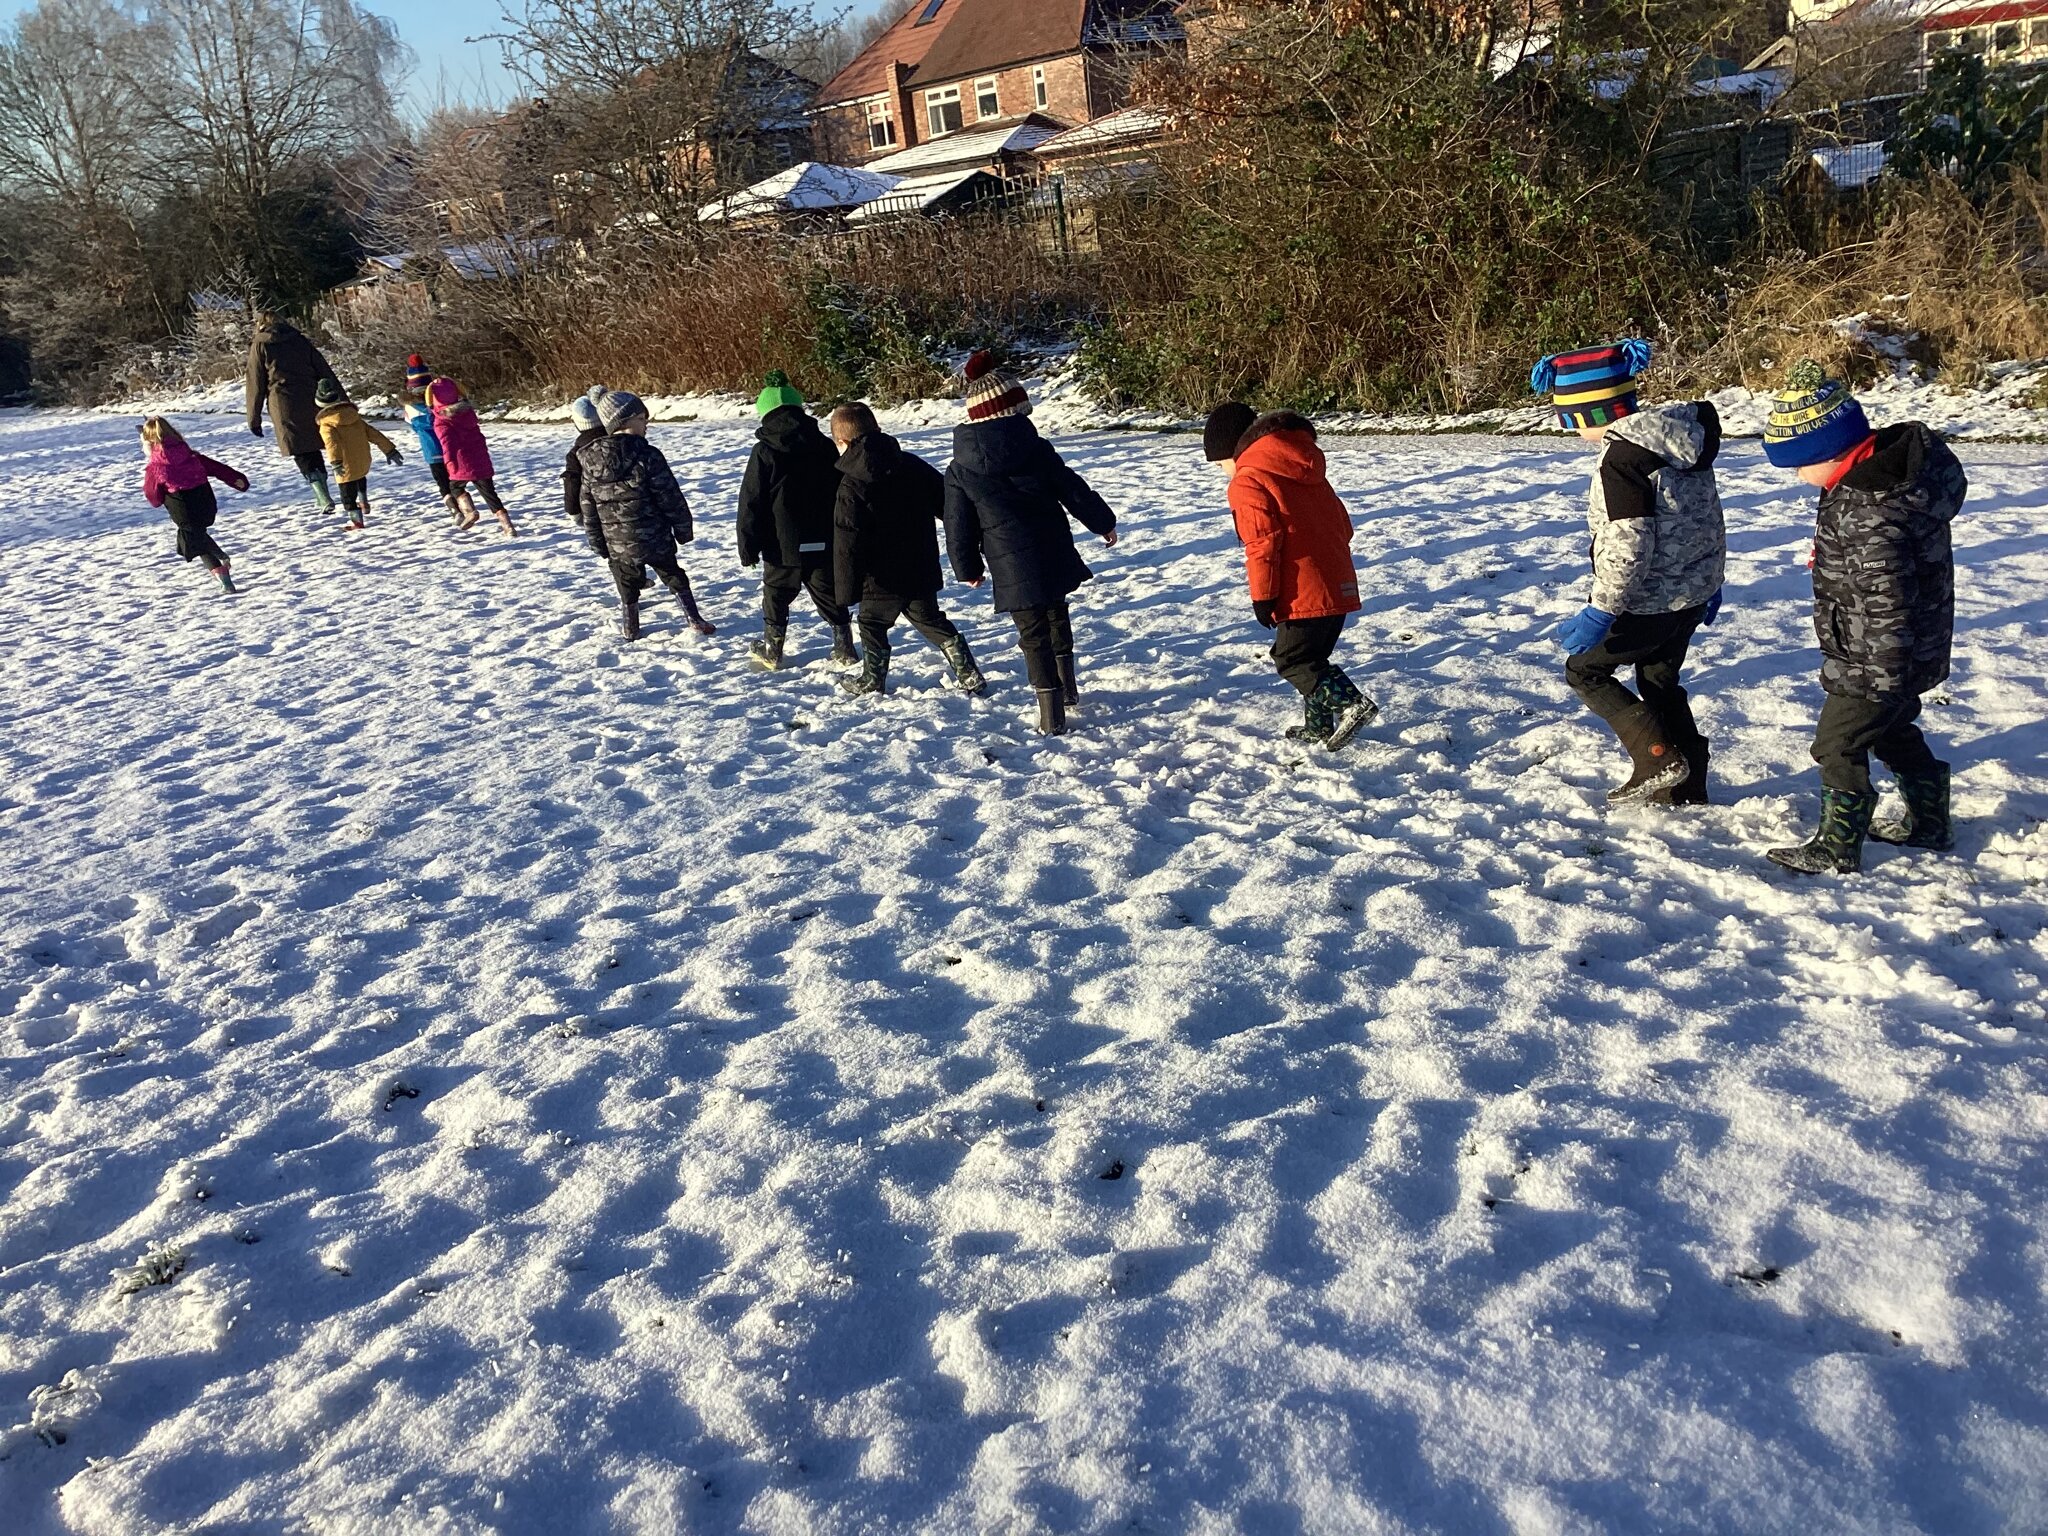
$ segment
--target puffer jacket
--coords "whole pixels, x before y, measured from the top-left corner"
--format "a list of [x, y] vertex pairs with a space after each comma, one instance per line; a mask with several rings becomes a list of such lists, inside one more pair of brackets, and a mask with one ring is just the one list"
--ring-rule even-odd
[[1361, 607], [1357, 572], [1349, 549], [1354, 527], [1343, 503], [1327, 480], [1325, 459], [1309, 420], [1290, 412], [1274, 412], [1257, 419], [1238, 444], [1228, 497], [1237, 534], [1245, 548], [1249, 594], [1254, 601], [1273, 601], [1275, 618], [1295, 621], [1350, 613]]
[[643, 437], [631, 433], [595, 438], [576, 453], [581, 472], [581, 521], [592, 548], [615, 563], [631, 565], [673, 561], [677, 546], [695, 538], [690, 506], [662, 452]]
[[1037, 432], [1029, 417], [1011, 416], [957, 427], [953, 460], [946, 473], [945, 521], [952, 569], [959, 579], [975, 583], [986, 573], [994, 578], [994, 606], [1000, 613], [1053, 606], [1093, 577], [1074, 546], [1069, 513], [1100, 537], [1116, 528], [1115, 513]]
[[418, 444], [424, 461], [429, 464], [444, 462], [445, 456], [435, 431], [433, 413], [422, 404], [407, 402], [404, 407], [404, 417]]
[[1925, 425], [1914, 421], [1878, 431], [1874, 452], [1819, 498], [1813, 568], [1816, 632], [1823, 655], [1822, 684], [1827, 692], [1881, 700], [1918, 696], [1949, 676], [1954, 604], [1954, 576], [1950, 525], [1968, 493], [1967, 477], [1953, 452]]
[[344, 402], [321, 409], [318, 419], [321, 436], [328, 458], [336, 467], [339, 479], [345, 483], [365, 479], [370, 471], [372, 445], [388, 455], [397, 451], [391, 441], [375, 427], [364, 421], [353, 403]]
[[743, 567], [760, 562], [810, 571], [831, 568], [833, 520], [838, 489], [837, 453], [830, 438], [801, 406], [787, 404], [768, 413], [757, 428], [757, 441], [745, 473], [737, 516], [738, 556]]
[[288, 457], [322, 451], [315, 392], [322, 379], [339, 380], [319, 349], [296, 327], [283, 320], [257, 330], [253, 336], [246, 369], [245, 398], [248, 427], [259, 433], [266, 404], [281, 454]]
[[835, 512], [834, 565], [836, 595], [840, 603], [851, 605], [865, 598], [887, 599], [927, 597], [939, 592], [942, 578], [937, 535], [945, 498], [944, 476], [920, 458], [903, 450], [894, 437], [877, 431], [858, 438], [839, 459], [840, 480]]
[[1726, 548], [1724, 521], [1713, 465], [1722, 437], [1716, 408], [1703, 402], [1656, 407], [1616, 421], [1605, 434], [1593, 479], [1589, 513], [1594, 571], [1592, 606], [1612, 614], [1660, 615], [1705, 604], [1723, 584]]
[[452, 480], [469, 483], [493, 479], [495, 471], [480, 422], [472, 405], [453, 381], [442, 378], [434, 380], [428, 392], [436, 436], [442, 448], [447, 470]]
[[580, 527], [584, 525], [584, 514], [582, 504], [583, 475], [580, 454], [583, 448], [607, 435], [601, 427], [592, 427], [580, 431], [567, 457], [564, 470], [565, 508], [571, 519]]
[[183, 495], [205, 486], [210, 478], [217, 479], [239, 491], [248, 491], [248, 479], [233, 468], [197, 452], [184, 442], [166, 442], [154, 447], [146, 459], [143, 488], [146, 501], [154, 508], [168, 507], [172, 520], [182, 526], [189, 521], [198, 526], [211, 526], [215, 516], [210, 506], [188, 516]]

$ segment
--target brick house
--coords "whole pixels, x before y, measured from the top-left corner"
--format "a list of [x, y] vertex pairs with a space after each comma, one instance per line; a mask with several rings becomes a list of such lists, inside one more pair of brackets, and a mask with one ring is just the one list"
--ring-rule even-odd
[[1159, 49], [1180, 46], [1184, 36], [1168, 0], [912, 0], [892, 27], [820, 90], [811, 112], [818, 160], [853, 165], [891, 156], [978, 126], [1038, 117], [1063, 128], [1089, 122], [1127, 104], [1132, 66]]

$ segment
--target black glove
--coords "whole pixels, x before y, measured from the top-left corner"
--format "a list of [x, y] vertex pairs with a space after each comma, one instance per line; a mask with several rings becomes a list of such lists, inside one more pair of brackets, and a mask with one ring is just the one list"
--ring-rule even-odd
[[1275, 611], [1275, 601], [1271, 599], [1259, 599], [1253, 601], [1253, 611], [1258, 624], [1268, 629], [1276, 628]]
[[264, 433], [264, 429], [260, 423], [255, 423], [250, 425], [249, 429], [251, 434], [259, 438], [263, 437]]
[[386, 454], [386, 460], [388, 464], [395, 465], [399, 464], [403, 462], [401, 453], [395, 449], [391, 449]]

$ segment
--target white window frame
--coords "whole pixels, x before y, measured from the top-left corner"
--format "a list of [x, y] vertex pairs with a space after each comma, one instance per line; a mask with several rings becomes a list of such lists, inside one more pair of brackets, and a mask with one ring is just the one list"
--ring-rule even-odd
[[[977, 121], [986, 121], [1001, 117], [999, 81], [996, 77], [984, 77], [974, 82], [975, 101], [977, 112]], [[984, 101], [993, 103], [985, 108]]]
[[[864, 103], [864, 120], [867, 132], [869, 148], [877, 151], [895, 147], [898, 142], [892, 103], [885, 99]], [[877, 128], [883, 130], [881, 137], [877, 136]]]
[[1032, 76], [1035, 108], [1044, 111], [1049, 105], [1049, 87], [1045, 67], [1042, 65], [1033, 67]]
[[[965, 124], [961, 88], [956, 86], [930, 89], [924, 92], [929, 137], [938, 138], [960, 131]], [[954, 108], [958, 123], [951, 127], [945, 126], [941, 112], [947, 105]]]

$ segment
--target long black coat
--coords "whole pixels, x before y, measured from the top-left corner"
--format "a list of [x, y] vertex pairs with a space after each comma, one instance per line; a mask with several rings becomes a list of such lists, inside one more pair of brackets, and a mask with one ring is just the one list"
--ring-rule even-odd
[[958, 427], [953, 460], [946, 474], [945, 521], [952, 567], [957, 578], [973, 583], [987, 571], [994, 579], [994, 607], [1002, 612], [1051, 606], [1078, 589], [1092, 574], [1078, 555], [1067, 519], [1070, 514], [1096, 534], [1107, 536], [1117, 525], [1113, 511], [1037, 432], [1027, 417], [1007, 417]]
[[298, 328], [283, 320], [256, 330], [249, 353], [244, 396], [249, 429], [259, 432], [266, 403], [281, 453], [287, 456], [324, 452], [314, 392], [323, 379], [339, 380], [319, 349]]
[[811, 571], [831, 568], [833, 519], [838, 488], [837, 454], [830, 438], [800, 405], [775, 408], [762, 420], [743, 483], [737, 518], [738, 556], [743, 567], [760, 562]]
[[840, 479], [835, 512], [834, 561], [836, 596], [842, 605], [869, 599], [921, 598], [936, 595], [942, 583], [937, 532], [944, 508], [945, 482], [942, 474], [917, 456], [904, 451], [894, 437], [877, 431], [857, 439], [838, 460]]
[[1817, 514], [1813, 576], [1816, 632], [1823, 655], [1822, 682], [1827, 692], [1873, 699], [1918, 697], [1950, 675], [1954, 580], [1950, 525], [1967, 495], [1968, 479], [1949, 448], [1926, 426], [1913, 421], [1878, 432], [1875, 452], [1821, 497]]
[[694, 536], [692, 514], [686, 499], [661, 451], [638, 434], [601, 436], [577, 451], [582, 474], [581, 521], [592, 548], [616, 564], [629, 566], [673, 562], [678, 544], [690, 543]]
[[607, 435], [600, 426], [581, 430], [567, 457], [564, 471], [565, 505], [568, 515], [580, 527], [585, 523], [582, 502], [583, 473], [579, 456], [583, 448]]

